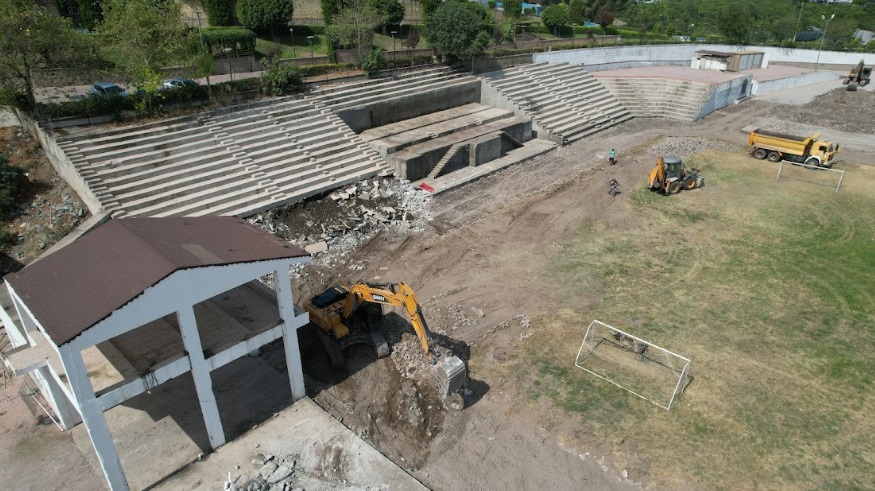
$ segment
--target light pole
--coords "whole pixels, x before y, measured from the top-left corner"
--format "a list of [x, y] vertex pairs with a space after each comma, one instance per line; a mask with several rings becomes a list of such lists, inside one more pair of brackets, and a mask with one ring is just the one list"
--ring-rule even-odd
[[[202, 35], [200, 18], [201, 12], [199, 11], [194, 11], [197, 17], [198, 23], [198, 27], [200, 43], [202, 55], [205, 56], [206, 53]], [[212, 62], [212, 56], [210, 56], [210, 64], [209, 71], [206, 75], [206, 79], [208, 88], [208, 96], [211, 102], [213, 98], [212, 96], [211, 85], [209, 76], [213, 69]]]
[[293, 58], [296, 58], [295, 44], [294, 37], [294, 31], [292, 25], [290, 21], [289, 26], [290, 33], [291, 39], [291, 44], [293, 52]]
[[398, 32], [396, 31], [391, 31], [391, 35], [393, 40], [393, 61], [395, 61], [396, 57], [396, 47], [395, 43], [396, 37], [395, 37]]
[[310, 35], [311, 36], [307, 36], [307, 38], [309, 45], [311, 53], [311, 60], [314, 56], [313, 47], [313, 42], [314, 36]]
[[231, 55], [232, 49], [230, 48], [223, 48], [222, 50], [228, 57], [228, 62], [230, 78], [230, 81], [233, 82], [233, 68], [231, 60]]
[[797, 40], [797, 38], [799, 30], [801, 26], [801, 22], [802, 12], [805, 4], [805, 0], [802, 0], [801, 2], [799, 16], [797, 22], [796, 32], [794, 34], [794, 40], [793, 38], [794, 44]]
[[818, 71], [819, 61], [820, 55], [823, 47], [829, 22], [836, 16], [833, 13], [830, 18], [826, 19], [825, 15], [822, 15], [822, 20], [825, 20], [824, 28], [821, 35], [821, 41], [816, 61], [815, 71]]

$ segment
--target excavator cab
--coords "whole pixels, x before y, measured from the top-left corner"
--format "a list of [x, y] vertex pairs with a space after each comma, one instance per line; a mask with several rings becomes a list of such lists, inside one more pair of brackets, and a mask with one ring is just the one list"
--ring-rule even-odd
[[665, 157], [666, 173], [666, 179], [676, 179], [680, 178], [683, 171], [683, 164], [680, 158]]

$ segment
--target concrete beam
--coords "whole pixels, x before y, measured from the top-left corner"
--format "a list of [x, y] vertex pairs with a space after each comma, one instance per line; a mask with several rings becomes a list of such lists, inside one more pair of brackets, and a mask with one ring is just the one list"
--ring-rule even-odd
[[60, 351], [62, 363], [70, 381], [72, 390], [88, 433], [111, 491], [128, 491], [129, 487], [109, 429], [87, 373], [81, 352], [72, 350], [69, 346], [63, 346]]
[[189, 358], [183, 355], [179, 355], [179, 357], [169, 362], [149, 373], [145, 376], [104, 392], [98, 398], [102, 409], [106, 411], [125, 401], [137, 396], [161, 384], [186, 373], [191, 370], [191, 364]]
[[[283, 341], [293, 400], [301, 399], [306, 395], [300, 351], [297, 334], [297, 328], [301, 326], [299, 317], [295, 313], [291, 280], [287, 268], [279, 268], [274, 271], [274, 286], [279, 313], [283, 323]], [[308, 317], [305, 313], [304, 317]]]
[[71, 428], [83, 420], [74, 402], [69, 399], [67, 394], [58, 383], [57, 379], [53, 376], [51, 369], [46, 364], [37, 370], [38, 375], [42, 380], [40, 386], [44, 388], [43, 394], [54, 409], [62, 427], [66, 430]]
[[193, 307], [191, 305], [186, 308], [180, 309], [177, 313], [177, 318], [185, 348], [188, 353], [193, 378], [200, 405], [211, 446], [214, 450], [225, 443], [225, 437], [214, 393], [212, 389], [212, 383], [210, 369], [204, 357], [202, 346]]

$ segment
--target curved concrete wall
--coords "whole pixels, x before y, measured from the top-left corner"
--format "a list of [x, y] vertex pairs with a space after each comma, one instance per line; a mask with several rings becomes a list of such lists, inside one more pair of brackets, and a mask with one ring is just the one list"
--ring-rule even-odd
[[753, 88], [752, 95], [763, 95], [772, 92], [819, 83], [829, 80], [835, 80], [838, 76], [837, 72], [827, 71], [819, 71], [801, 74], [791, 77], [765, 81], [753, 81]]
[[[626, 46], [591, 48], [538, 53], [533, 54], [533, 61], [555, 63], [564, 62], [586, 66], [587, 71], [596, 71], [658, 65], [669, 65], [690, 66], [694, 53], [698, 50], [706, 50], [730, 52], [745, 50], [763, 51], [765, 55], [764, 66], [769, 62], [806, 63], [814, 65], [818, 58], [818, 50], [770, 47], [698, 44]], [[862, 57], [866, 64], [875, 64], [875, 53], [851, 53], [831, 51], [823, 51], [820, 55], [820, 65], [855, 65]]]

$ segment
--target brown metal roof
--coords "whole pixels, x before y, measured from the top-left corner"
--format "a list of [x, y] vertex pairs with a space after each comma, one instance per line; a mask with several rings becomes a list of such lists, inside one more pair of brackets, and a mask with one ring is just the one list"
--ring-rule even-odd
[[68, 342], [138, 296], [143, 292], [177, 270], [192, 268], [307, 256], [306, 252], [236, 217], [182, 217], [178, 218], [132, 218], [111, 220], [49, 256], [5, 277], [43, 327], [52, 341], [58, 345]]

